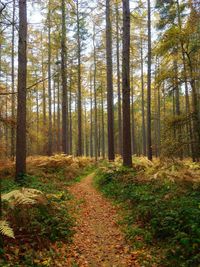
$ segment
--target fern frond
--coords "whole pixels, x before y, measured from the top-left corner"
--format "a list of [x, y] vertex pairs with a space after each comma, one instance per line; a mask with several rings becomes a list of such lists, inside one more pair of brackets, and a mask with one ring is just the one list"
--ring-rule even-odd
[[40, 191], [35, 189], [27, 188], [23, 188], [19, 190], [14, 190], [6, 194], [3, 194], [2, 196], [2, 200], [8, 201], [10, 203], [14, 205], [12, 206], [27, 205], [33, 205], [39, 203], [43, 203], [45, 202], [45, 198], [44, 194]]
[[14, 235], [13, 229], [10, 227], [8, 222], [4, 220], [0, 220], [0, 233], [5, 236], [12, 238], [15, 238]]

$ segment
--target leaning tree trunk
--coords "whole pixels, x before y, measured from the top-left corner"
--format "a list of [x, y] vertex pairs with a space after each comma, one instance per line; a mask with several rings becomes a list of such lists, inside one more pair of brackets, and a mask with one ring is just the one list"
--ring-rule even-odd
[[22, 177], [26, 172], [26, 96], [27, 74], [27, 4], [26, 0], [19, 0], [19, 32], [18, 55], [18, 86], [17, 109], [17, 129], [16, 152], [16, 181], [19, 182]]

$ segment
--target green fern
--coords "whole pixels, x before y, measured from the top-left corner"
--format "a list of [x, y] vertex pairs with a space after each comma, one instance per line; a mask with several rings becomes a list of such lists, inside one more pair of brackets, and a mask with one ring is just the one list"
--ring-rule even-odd
[[10, 227], [8, 222], [4, 220], [0, 220], [0, 233], [5, 236], [12, 238], [15, 238], [14, 235], [13, 229]]

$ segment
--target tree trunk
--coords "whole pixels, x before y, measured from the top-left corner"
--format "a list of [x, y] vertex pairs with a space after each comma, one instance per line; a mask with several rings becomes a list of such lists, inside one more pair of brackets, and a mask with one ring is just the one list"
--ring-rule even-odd
[[[14, 95], [15, 87], [15, 75], [14, 70], [15, 66], [14, 61], [15, 63], [15, 0], [13, 0], [13, 9], [12, 26], [12, 46], [11, 63], [12, 67], [11, 71], [12, 81], [12, 104], [11, 113], [12, 119], [14, 122], [15, 118], [15, 93]], [[11, 130], [11, 157], [14, 161], [15, 153], [15, 132], [16, 132], [14, 123], [12, 123]]]
[[104, 121], [104, 104], [103, 89], [103, 85], [101, 85], [101, 114], [102, 118], [101, 116], [102, 122], [102, 134], [101, 132], [102, 136], [102, 156], [104, 160], [105, 157], [105, 136]]
[[67, 53], [66, 46], [66, 9], [65, 0], [62, 0], [62, 30], [61, 49], [61, 63], [62, 83], [62, 151], [64, 154], [68, 154], [69, 152], [68, 145], [68, 97], [67, 86], [67, 82], [66, 67], [67, 69], [66, 62], [67, 58], [66, 57]]
[[123, 0], [123, 48], [122, 69], [122, 84], [123, 106], [123, 165], [131, 167], [132, 165], [131, 144], [131, 133], [130, 112], [130, 15], [129, 0]]
[[79, 0], [77, 0], [77, 35], [78, 53], [78, 152], [78, 156], [81, 156], [82, 154], [82, 106], [81, 101], [82, 103], [81, 80], [81, 50], [80, 33], [80, 27], [79, 10]]
[[142, 103], [142, 139], [143, 151], [143, 155], [146, 156], [146, 133], [145, 116], [145, 108], [144, 91], [144, 68], [143, 51], [143, 45], [142, 36], [141, 39], [141, 87]]
[[151, 9], [150, 0], [147, 0], [148, 6], [148, 72], [147, 91], [147, 155], [149, 160], [152, 160], [152, 147], [151, 130], [151, 64], [152, 58], [151, 60], [152, 55], [151, 50]]
[[90, 66], [90, 157], [93, 157], [93, 101], [92, 86], [92, 69]]
[[117, 0], [116, 3], [116, 8], [115, 6], [116, 12], [116, 41], [117, 65], [117, 86], [118, 104], [118, 152], [121, 156], [122, 154], [123, 149], [122, 144], [122, 123], [121, 106], [121, 96], [120, 75], [120, 65], [119, 48], [119, 8]]
[[94, 67], [94, 73], [93, 77], [94, 77], [93, 81], [94, 95], [94, 145], [95, 157], [96, 162], [98, 158], [98, 140], [97, 119], [97, 100], [96, 83], [96, 54], [95, 37], [95, 27], [94, 25], [93, 32], [93, 49]]
[[18, 86], [17, 109], [17, 129], [16, 152], [16, 180], [18, 183], [26, 172], [26, 90], [27, 80], [26, 82], [27, 76], [27, 4], [26, 0], [19, 0], [19, 32], [18, 55]]
[[107, 72], [107, 103], [108, 123], [108, 158], [110, 161], [114, 161], [115, 156], [114, 151], [114, 125], [113, 104], [113, 75], [112, 54], [112, 31], [111, 27], [110, 8], [110, 0], [106, 0], [106, 52]]
[[50, 0], [49, 0], [48, 21], [48, 93], [49, 115], [48, 135], [48, 155], [51, 156], [52, 154], [52, 103], [51, 80], [51, 30], [50, 13]]

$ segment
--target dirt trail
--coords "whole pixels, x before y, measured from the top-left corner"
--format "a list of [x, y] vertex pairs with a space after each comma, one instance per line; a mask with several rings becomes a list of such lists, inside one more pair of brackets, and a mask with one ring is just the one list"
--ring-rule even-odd
[[92, 181], [94, 174], [91, 174], [78, 183], [69, 188], [69, 190], [75, 197], [78, 200], [76, 208], [77, 218], [77, 223], [75, 229], [76, 233], [74, 237], [73, 246], [70, 251], [73, 251], [72, 261], [77, 263], [72, 266], [76, 266], [107, 267], [118, 267], [139, 266], [136, 260], [134, 253], [132, 253], [123, 236], [116, 222], [117, 220], [117, 212], [110, 202], [103, 197], [92, 185]]

